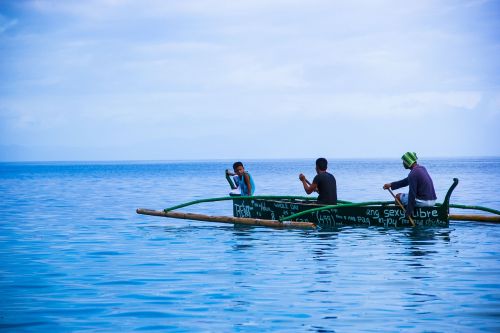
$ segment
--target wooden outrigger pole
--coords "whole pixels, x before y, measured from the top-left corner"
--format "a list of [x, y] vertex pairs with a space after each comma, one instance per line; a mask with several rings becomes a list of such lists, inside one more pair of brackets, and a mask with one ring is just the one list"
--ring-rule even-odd
[[199, 214], [181, 212], [165, 211], [160, 211], [140, 208], [135, 211], [139, 214], [174, 218], [222, 223], [239, 224], [257, 226], [263, 226], [277, 228], [291, 228], [312, 229], [316, 228], [316, 224], [309, 222], [285, 221], [261, 219], [236, 217], [222, 216], [214, 216]]
[[450, 214], [448, 219], [455, 221], [464, 221], [481, 222], [500, 223], [500, 216], [488, 215], [465, 214], [464, 214]]

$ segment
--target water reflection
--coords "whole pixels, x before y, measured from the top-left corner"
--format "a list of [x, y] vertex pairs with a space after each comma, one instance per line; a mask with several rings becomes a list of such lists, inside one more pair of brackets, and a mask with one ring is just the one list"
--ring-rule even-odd
[[250, 249], [254, 247], [254, 242], [258, 240], [255, 236], [255, 227], [244, 225], [235, 224], [233, 228], [232, 228], [234, 239], [235, 244], [232, 245], [232, 249], [235, 251], [242, 251]]
[[305, 232], [300, 235], [312, 243], [314, 247], [312, 250], [312, 258], [317, 261], [327, 261], [333, 256], [335, 256], [336, 248], [336, 241], [338, 237], [338, 233], [341, 231], [340, 228], [335, 229], [331, 229], [328, 231]]
[[428, 255], [438, 253], [436, 243], [440, 241], [447, 243], [450, 241], [450, 230], [447, 228], [436, 229], [432, 228], [412, 228], [405, 232], [405, 235], [409, 241], [407, 249], [410, 256], [415, 257], [422, 257]]
[[337, 331], [331, 329], [320, 326], [316, 326], [316, 325], [312, 327], [313, 331], [312, 329], [313, 332], [322, 333], [334, 333]]

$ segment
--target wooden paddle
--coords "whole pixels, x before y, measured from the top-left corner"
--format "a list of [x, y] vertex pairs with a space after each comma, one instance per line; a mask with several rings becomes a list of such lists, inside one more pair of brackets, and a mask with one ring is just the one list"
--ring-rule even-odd
[[[388, 190], [395, 200], [396, 202], [401, 208], [404, 212], [406, 215], [406, 210], [398, 198], [395, 196], [390, 188], [386, 189]], [[409, 214], [408, 216], [409, 220], [411, 223], [414, 228], [416, 226], [414, 221], [412, 217]]]

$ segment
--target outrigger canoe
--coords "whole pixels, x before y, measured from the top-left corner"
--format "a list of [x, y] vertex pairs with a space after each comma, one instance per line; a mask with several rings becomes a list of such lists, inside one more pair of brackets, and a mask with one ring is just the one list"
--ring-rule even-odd
[[[276, 227], [318, 228], [327, 228], [345, 226], [409, 227], [414, 225], [405, 216], [404, 210], [390, 201], [383, 201], [356, 203], [339, 200], [337, 205], [325, 205], [317, 204], [315, 199], [305, 197], [289, 196], [231, 196], [198, 200], [168, 208], [161, 211], [146, 209], [137, 209], [138, 214], [214, 222]], [[500, 222], [500, 211], [478, 206], [450, 205], [451, 195], [458, 183], [458, 179], [454, 178], [443, 202], [432, 207], [420, 207], [415, 210], [413, 220], [416, 226], [429, 227], [449, 227], [449, 220], [461, 220], [491, 222]], [[176, 212], [174, 210], [200, 203], [216, 201], [232, 201], [233, 216], [212, 216], [199, 214]], [[486, 211], [494, 215], [450, 215], [450, 207]]]

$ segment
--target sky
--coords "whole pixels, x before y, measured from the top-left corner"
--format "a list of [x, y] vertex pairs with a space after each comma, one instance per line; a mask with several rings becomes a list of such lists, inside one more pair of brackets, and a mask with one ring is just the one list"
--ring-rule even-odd
[[399, 158], [405, 151], [415, 151], [421, 157], [500, 156], [500, 0], [428, 0], [410, 1], [388, 0], [232, 0], [86, 0], [0, 0], [0, 161], [149, 160], [171, 160], [309, 158]]

